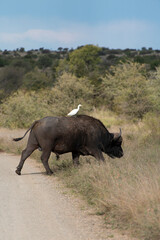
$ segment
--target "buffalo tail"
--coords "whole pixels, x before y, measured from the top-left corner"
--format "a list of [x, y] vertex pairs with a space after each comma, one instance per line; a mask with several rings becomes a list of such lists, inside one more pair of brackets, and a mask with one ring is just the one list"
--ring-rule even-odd
[[19, 141], [23, 139], [30, 130], [32, 130], [32, 129], [38, 121], [35, 121], [31, 126], [25, 133], [23, 137], [17, 138], [13, 138], [13, 141]]

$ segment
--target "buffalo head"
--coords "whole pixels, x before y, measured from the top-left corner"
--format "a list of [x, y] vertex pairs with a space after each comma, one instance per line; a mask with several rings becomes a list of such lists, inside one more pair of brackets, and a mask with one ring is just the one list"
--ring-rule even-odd
[[122, 141], [121, 130], [120, 128], [120, 133], [111, 133], [112, 137], [112, 139], [107, 149], [106, 153], [112, 158], [121, 158], [123, 155], [123, 150], [121, 146], [122, 145]]

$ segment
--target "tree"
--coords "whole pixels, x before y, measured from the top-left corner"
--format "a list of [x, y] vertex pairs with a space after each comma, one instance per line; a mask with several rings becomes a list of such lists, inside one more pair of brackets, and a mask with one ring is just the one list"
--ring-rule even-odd
[[100, 53], [101, 48], [98, 47], [93, 45], [86, 45], [83, 47], [79, 48], [76, 50], [75, 50], [69, 54], [69, 65], [70, 71], [76, 75], [77, 77], [81, 77], [88, 76], [90, 72], [97, 70], [97, 66], [100, 62], [99, 51]]
[[51, 67], [53, 61], [52, 58], [47, 55], [43, 55], [45, 56], [40, 56], [38, 61], [38, 65], [40, 69], [44, 69], [48, 67]]
[[63, 48], [61, 46], [60, 48], [59, 46], [58, 51], [61, 52]]
[[23, 53], [24, 51], [25, 53], [25, 48], [23, 47], [22, 47], [18, 50]]

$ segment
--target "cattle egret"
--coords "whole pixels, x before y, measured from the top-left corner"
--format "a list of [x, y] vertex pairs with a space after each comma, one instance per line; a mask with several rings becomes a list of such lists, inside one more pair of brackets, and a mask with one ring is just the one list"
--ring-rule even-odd
[[72, 110], [71, 112], [67, 114], [67, 116], [71, 116], [76, 115], [82, 105], [80, 103], [77, 108]]

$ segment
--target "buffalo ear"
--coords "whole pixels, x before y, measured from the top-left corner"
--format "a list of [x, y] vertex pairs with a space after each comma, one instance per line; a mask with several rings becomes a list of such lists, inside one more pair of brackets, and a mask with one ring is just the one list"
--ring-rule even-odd
[[113, 141], [115, 141], [115, 142], [119, 140], [121, 137], [121, 133], [122, 135], [121, 127], [120, 129], [120, 133], [113, 133], [114, 137], [113, 135]]

